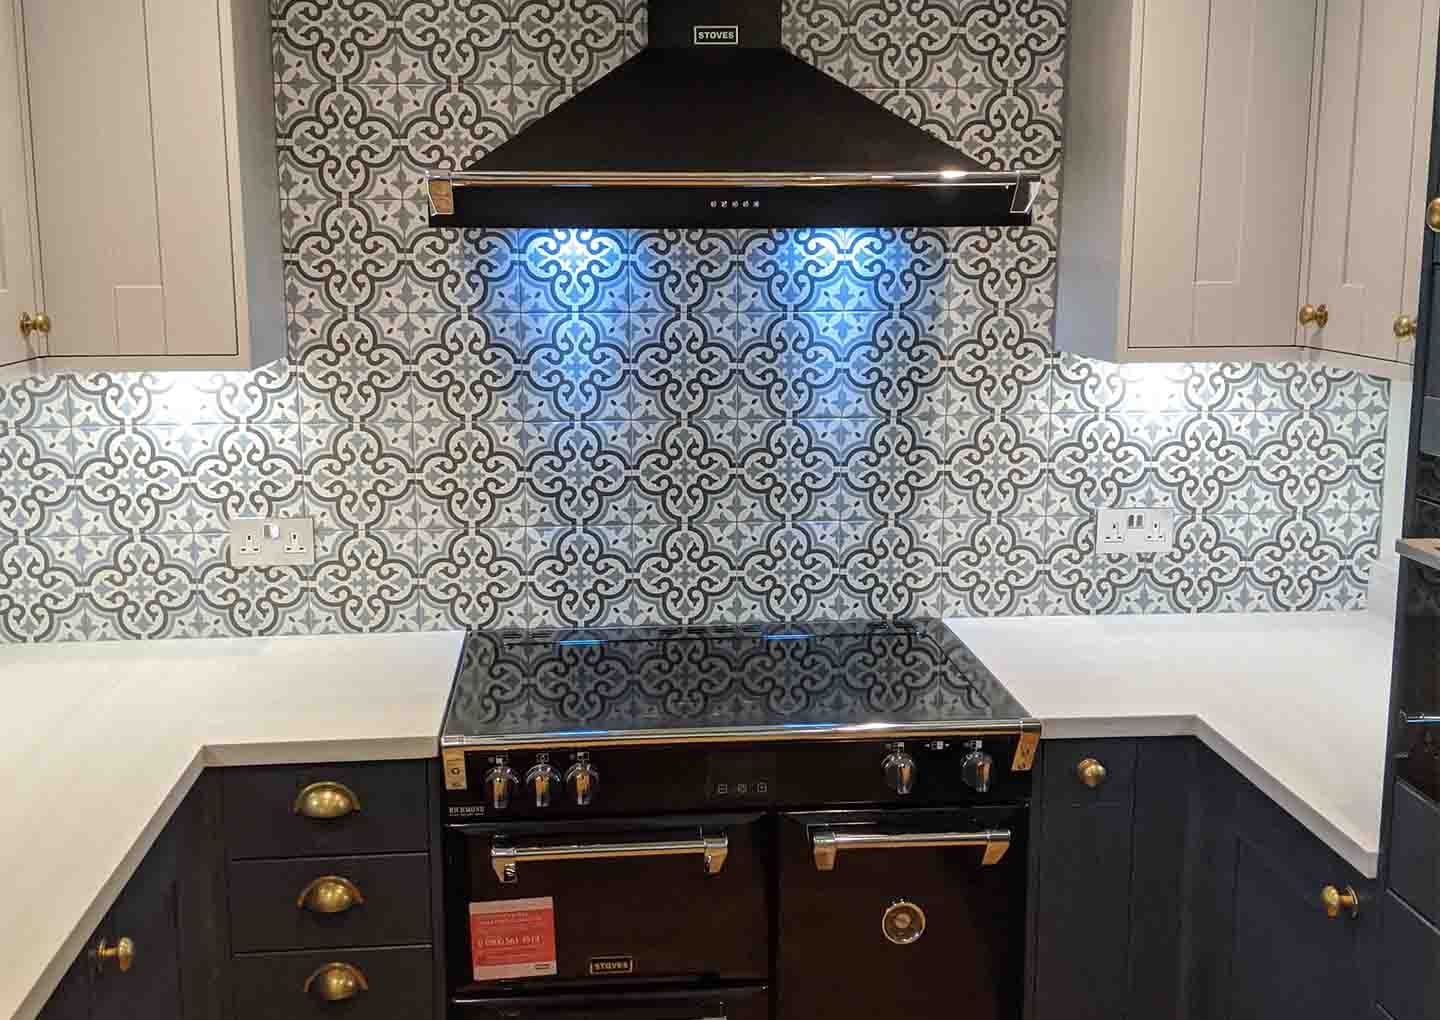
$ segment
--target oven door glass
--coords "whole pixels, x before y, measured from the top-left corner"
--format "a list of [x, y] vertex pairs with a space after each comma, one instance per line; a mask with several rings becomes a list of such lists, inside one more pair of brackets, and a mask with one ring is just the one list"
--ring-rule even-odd
[[456, 1006], [468, 1020], [769, 1020], [769, 989], [762, 985], [720, 989], [701, 994], [690, 991], [658, 990], [628, 992], [620, 995], [589, 993], [574, 995], [529, 995], [517, 998], [477, 998], [457, 1001]]
[[506, 994], [514, 990], [559, 990], [573, 986], [613, 988], [663, 980], [767, 982], [769, 973], [769, 859], [773, 853], [772, 826], [759, 814], [455, 826], [447, 831], [447, 918], [451, 983], [461, 996]]
[[1023, 992], [1026, 868], [1024, 838], [1027, 814], [1023, 808], [1005, 807], [955, 811], [854, 811], [783, 815], [781, 823], [777, 995], [777, 1015], [784, 1017], [902, 1017], [906, 1020], [1001, 1020], [1020, 1016]]

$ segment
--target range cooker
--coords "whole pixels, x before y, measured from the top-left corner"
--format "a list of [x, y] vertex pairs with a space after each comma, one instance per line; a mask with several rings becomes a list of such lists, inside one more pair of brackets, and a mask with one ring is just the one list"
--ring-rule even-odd
[[964, 1015], [971, 1020], [1019, 1018], [1022, 1003], [1028, 810], [1039, 726], [941, 622], [923, 620], [717, 629], [475, 632], [468, 636], [442, 734], [447, 984], [451, 1017], [569, 1020], [740, 1020], [897, 1015], [916, 1020]]

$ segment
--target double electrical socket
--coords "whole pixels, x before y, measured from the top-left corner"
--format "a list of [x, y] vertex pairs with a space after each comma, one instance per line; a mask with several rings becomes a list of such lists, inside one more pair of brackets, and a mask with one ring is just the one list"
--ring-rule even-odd
[[1097, 525], [1097, 552], [1116, 554], [1169, 553], [1174, 547], [1174, 516], [1171, 510], [1154, 508], [1132, 508], [1128, 509], [1103, 509], [1099, 511]]
[[314, 520], [309, 517], [280, 517], [276, 518], [248, 518], [232, 520], [230, 526], [230, 562], [233, 567], [306, 566], [315, 564], [314, 537]]

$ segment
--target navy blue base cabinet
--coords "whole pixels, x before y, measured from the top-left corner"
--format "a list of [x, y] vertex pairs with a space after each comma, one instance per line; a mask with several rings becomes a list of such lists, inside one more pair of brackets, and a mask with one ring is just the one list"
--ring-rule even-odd
[[204, 775], [155, 842], [40, 1014], [42, 1020], [177, 1020], [182, 1017], [206, 1020], [220, 1016], [219, 990], [221, 975], [218, 932], [224, 913], [223, 891], [218, 884], [218, 855], [213, 854], [215, 825], [213, 783]]
[[[1139, 740], [1049, 741], [1043, 748], [1033, 856], [1031, 993], [1028, 1020], [1112, 1020], [1129, 1017], [1185, 1017], [1194, 1020], [1243, 1020], [1297, 1016], [1313, 1020], [1352, 1020], [1370, 1015], [1375, 1001], [1375, 958], [1382, 908], [1374, 887], [1260, 791], [1195, 739], [1152, 738]], [[1344, 908], [1332, 919], [1321, 897], [1326, 885], [1358, 896], [1358, 914]]]

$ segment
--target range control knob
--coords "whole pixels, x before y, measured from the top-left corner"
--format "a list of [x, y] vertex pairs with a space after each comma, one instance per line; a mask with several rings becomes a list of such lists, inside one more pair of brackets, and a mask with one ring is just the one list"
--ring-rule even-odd
[[515, 770], [509, 766], [507, 759], [503, 757], [496, 757], [493, 765], [485, 774], [483, 782], [492, 806], [496, 810], [502, 810], [508, 807], [513, 792], [518, 782], [518, 776]]
[[599, 780], [599, 773], [590, 762], [588, 752], [578, 752], [575, 757], [575, 761], [566, 772], [565, 780], [575, 805], [583, 807], [592, 803]]
[[882, 763], [887, 783], [893, 788], [896, 794], [903, 796], [910, 794], [913, 788], [916, 770], [915, 759], [904, 750], [903, 743], [888, 744], [888, 753]]
[[983, 751], [981, 741], [976, 741], [969, 745], [968, 752], [961, 762], [961, 777], [964, 783], [977, 793], [984, 794], [989, 792], [994, 763], [993, 756]]
[[525, 781], [533, 794], [535, 806], [542, 809], [551, 805], [554, 789], [559, 783], [561, 778], [559, 773], [549, 762], [548, 755], [537, 755], [536, 763], [526, 772]]

